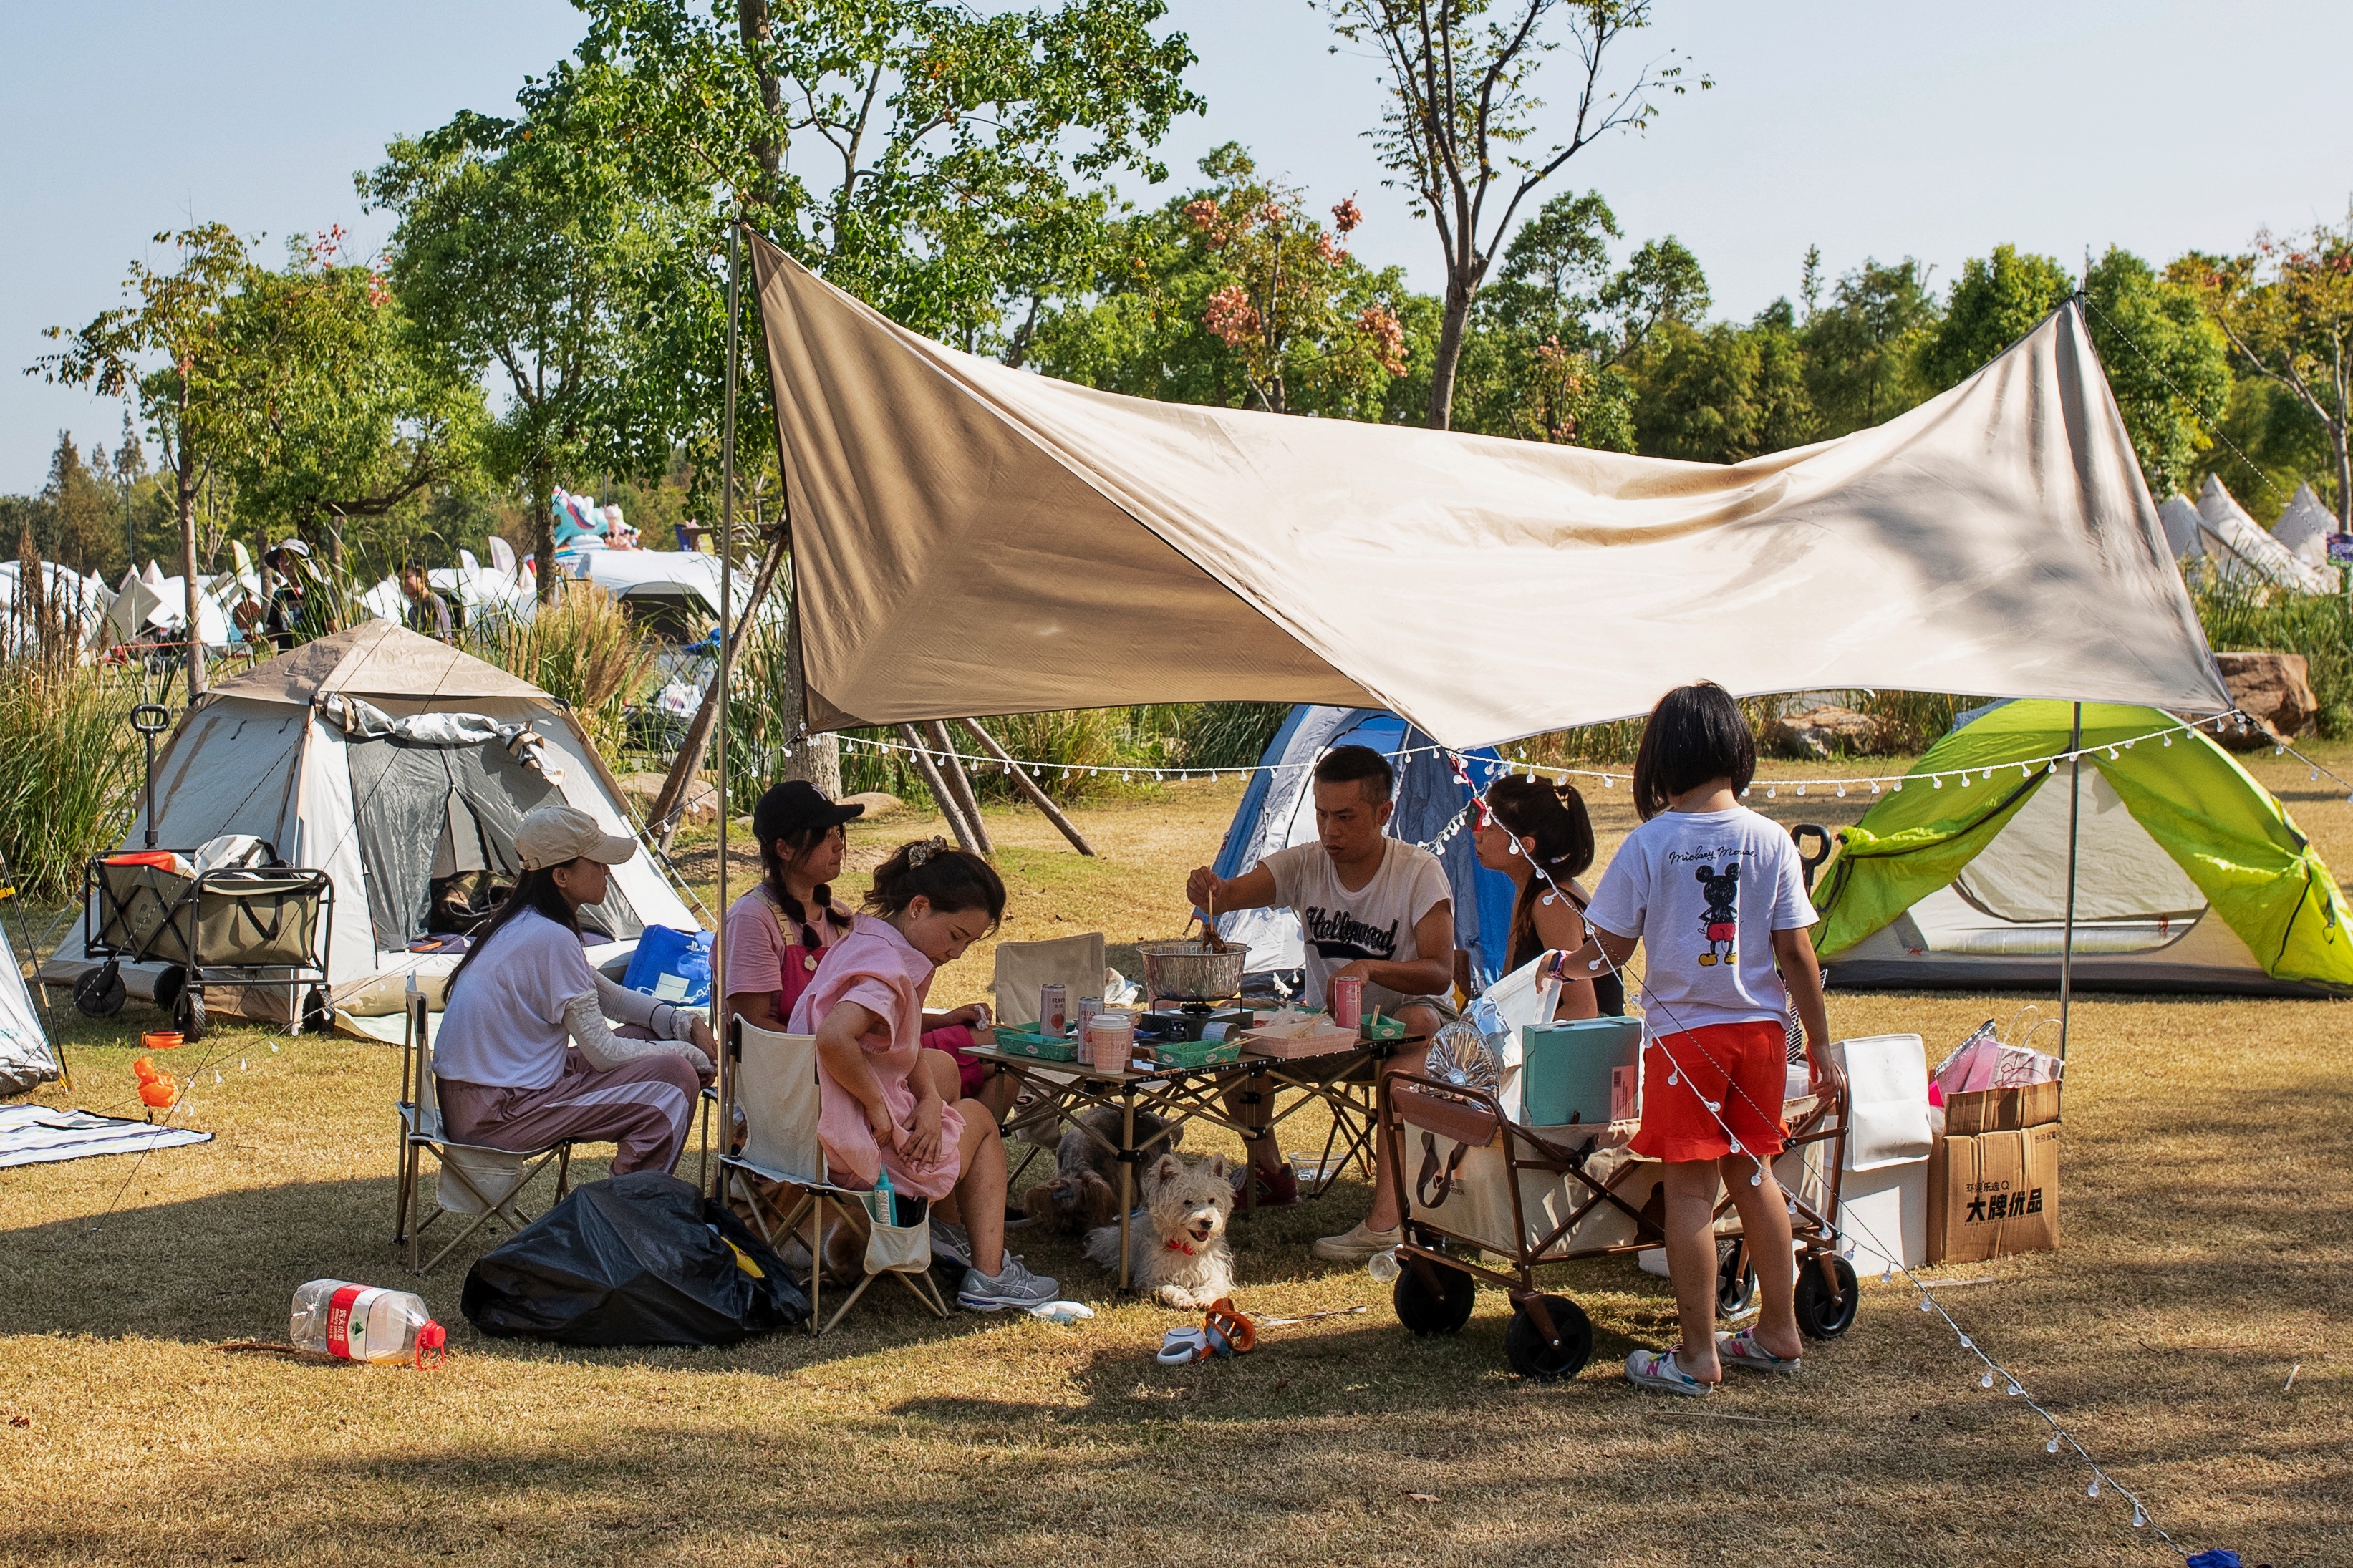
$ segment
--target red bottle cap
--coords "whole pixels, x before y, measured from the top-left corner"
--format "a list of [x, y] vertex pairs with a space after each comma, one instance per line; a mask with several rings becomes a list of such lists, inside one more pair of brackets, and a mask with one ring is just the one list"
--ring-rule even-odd
[[[427, 1321], [418, 1330], [415, 1355], [415, 1364], [419, 1371], [440, 1366], [446, 1359], [446, 1330], [437, 1321]], [[427, 1359], [428, 1351], [431, 1355], [430, 1362]]]

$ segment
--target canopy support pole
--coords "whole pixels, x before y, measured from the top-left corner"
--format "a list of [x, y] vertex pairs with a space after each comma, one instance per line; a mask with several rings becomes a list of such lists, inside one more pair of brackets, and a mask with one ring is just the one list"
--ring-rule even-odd
[[2061, 1035], [2058, 1052], [2063, 1069], [2067, 1055], [2073, 983], [2072, 977], [2073, 939], [2076, 921], [2080, 832], [2080, 785], [2083, 703], [2073, 703], [2070, 744], [2070, 800], [2065, 917], [2061, 971]]
[[977, 853], [978, 849], [970, 827], [965, 821], [958, 803], [934, 763], [928, 745], [912, 724], [901, 723], [897, 729], [954, 837], [964, 848]]
[[994, 849], [980, 812], [976, 794], [957, 753], [948, 727], [941, 721], [932, 721], [925, 726], [931, 738], [941, 752], [940, 765], [951, 790], [955, 792], [957, 805], [972, 830], [977, 852], [993, 860]]
[[[664, 853], [668, 853], [684, 812], [693, 779], [701, 771], [708, 752], [723, 687], [715, 670], [649, 815], [649, 826]], [[720, 661], [731, 669], [742, 649], [743, 641], [777, 576], [786, 548], [786, 532], [780, 527], [771, 537], [744, 609], [731, 630], [727, 623], [727, 611], [723, 607], [720, 630], [722, 640]], [[722, 560], [723, 583], [730, 574]]]
[[[718, 1082], [718, 1126], [716, 1133], [723, 1156], [732, 1142], [734, 1076], [727, 1049], [717, 1042], [733, 1035], [724, 995], [723, 922], [728, 906], [727, 693], [733, 645], [741, 631], [723, 641], [713, 685], [715, 699], [712, 727], [717, 815], [716, 919], [712, 934], [712, 968], [715, 993], [710, 1016], [718, 1024], [714, 1033]], [[728, 259], [728, 311], [723, 434], [723, 473], [719, 550], [721, 623], [723, 635], [732, 607], [732, 564], [740, 304], [741, 226], [731, 224]], [[725, 1181], [721, 1163], [712, 1161], [712, 1194], [717, 1195]]]
[[1095, 853], [1073, 824], [1043, 790], [976, 720], [966, 718], [961, 721], [1005, 768], [1016, 785], [1050, 821], [1081, 855], [1093, 858]]

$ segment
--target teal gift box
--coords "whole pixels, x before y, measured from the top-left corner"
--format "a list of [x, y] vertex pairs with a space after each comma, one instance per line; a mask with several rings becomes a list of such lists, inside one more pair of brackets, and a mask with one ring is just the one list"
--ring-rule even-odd
[[1525, 1026], [1523, 1031], [1522, 1101], [1524, 1124], [1537, 1127], [1600, 1123], [1637, 1115], [1635, 1089], [1641, 1048], [1641, 1020], [1624, 1017], [1602, 1017]]

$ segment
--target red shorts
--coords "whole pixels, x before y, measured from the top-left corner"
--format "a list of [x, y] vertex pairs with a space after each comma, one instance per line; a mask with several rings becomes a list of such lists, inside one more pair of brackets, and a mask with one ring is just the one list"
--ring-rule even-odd
[[980, 1061], [969, 1054], [976, 1042], [971, 1030], [960, 1024], [924, 1032], [921, 1041], [924, 1047], [947, 1052], [956, 1061], [962, 1095], [967, 1099], [976, 1097], [992, 1071], [990, 1065]]
[[1732, 1138], [1736, 1136], [1742, 1153], [1769, 1157], [1784, 1148], [1788, 1131], [1781, 1114], [1787, 1085], [1787, 1037], [1784, 1026], [1776, 1021], [1706, 1026], [1648, 1041], [1643, 1051], [1641, 1121], [1630, 1147], [1636, 1155], [1672, 1163], [1715, 1160], [1734, 1152]]

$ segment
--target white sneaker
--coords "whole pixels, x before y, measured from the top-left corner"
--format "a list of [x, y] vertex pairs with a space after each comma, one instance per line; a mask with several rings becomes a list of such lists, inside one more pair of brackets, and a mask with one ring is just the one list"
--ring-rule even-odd
[[1318, 1239], [1312, 1247], [1314, 1256], [1322, 1260], [1345, 1264], [1361, 1264], [1376, 1254], [1392, 1249], [1402, 1243], [1401, 1226], [1382, 1230], [1371, 1228], [1367, 1224], [1361, 1222], [1348, 1232]]
[[1036, 1276], [1028, 1269], [1021, 1258], [1008, 1251], [1004, 1254], [999, 1272], [994, 1276], [982, 1275], [976, 1268], [968, 1268], [957, 1295], [958, 1305], [969, 1310], [993, 1312], [1008, 1307], [1028, 1309], [1057, 1300], [1059, 1281], [1050, 1277]]

